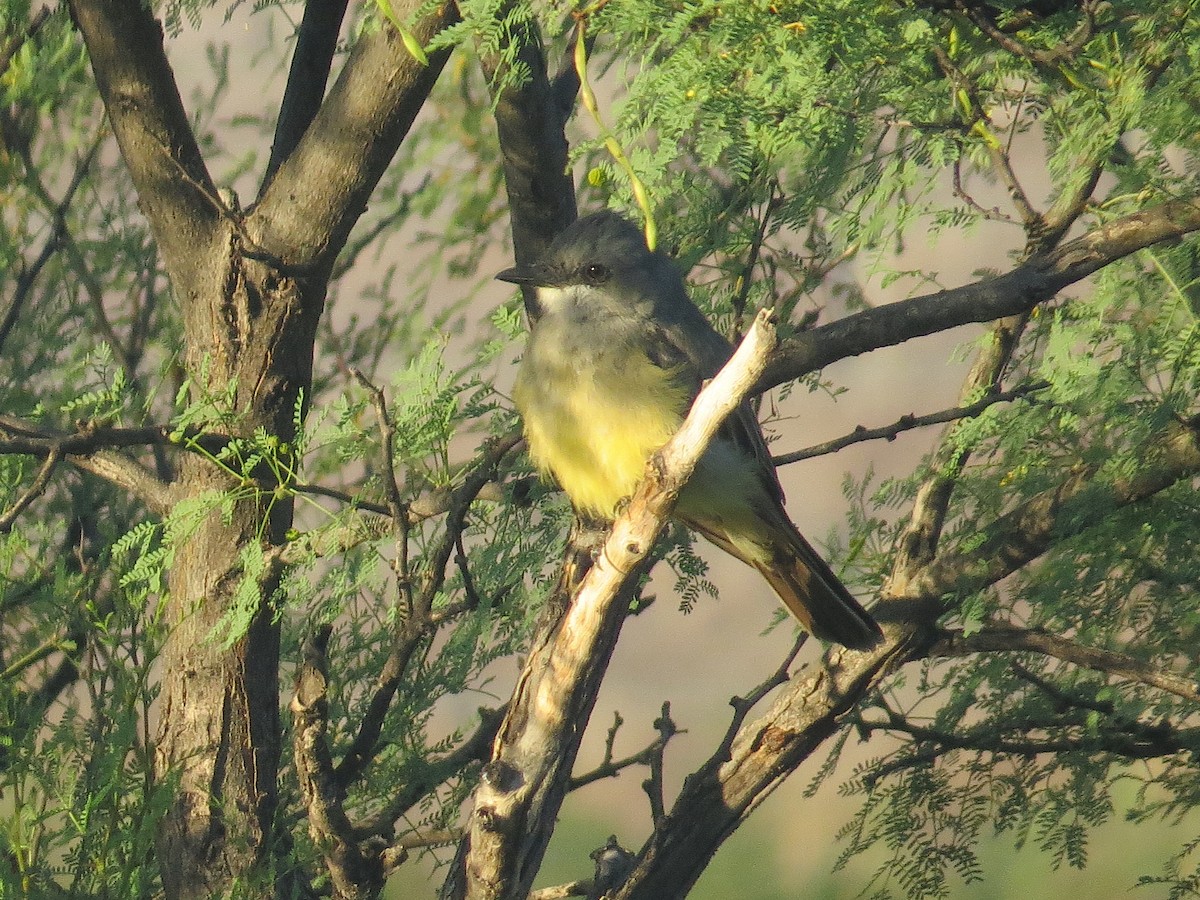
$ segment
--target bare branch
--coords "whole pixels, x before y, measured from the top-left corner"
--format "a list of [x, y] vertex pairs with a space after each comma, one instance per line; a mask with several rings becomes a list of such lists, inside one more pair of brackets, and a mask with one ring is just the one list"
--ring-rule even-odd
[[670, 703], [664, 700], [660, 715], [653, 723], [659, 734], [657, 741], [652, 745], [647, 754], [647, 764], [650, 770], [648, 778], [641, 784], [650, 802], [652, 824], [657, 825], [665, 816], [664, 765], [665, 748], [670, 739], [679, 731], [670, 715]]
[[1114, 262], [1157, 243], [1200, 230], [1200, 197], [1171, 201], [1118, 219], [1045, 253], [1035, 255], [1007, 273], [966, 285], [870, 309], [796, 335], [782, 343], [755, 390], [764, 391], [824, 367], [830, 363], [964, 324], [989, 321], [1027, 312], [1067, 287]]
[[842, 717], [861, 699], [862, 694], [908, 654], [914, 629], [899, 633], [885, 627], [891, 640], [867, 652], [834, 650], [829, 665], [811, 673], [802, 671], [790, 679], [764, 716], [741, 727], [724, 760], [715, 756], [687, 779], [674, 804], [640, 852], [632, 873], [615, 897], [621, 900], [654, 900], [685, 895], [721, 844], [765, 797], [839, 728]]
[[729, 702], [734, 712], [723, 739], [709, 759], [708, 765], [717, 765], [728, 759], [735, 739], [749, 714], [767, 695], [788, 681], [790, 669], [800, 651], [807, 644], [808, 636], [807, 632], [800, 632], [793, 644], [773, 673], [744, 697], [732, 697]]
[[[449, 618], [445, 616], [434, 616], [432, 610], [434, 598], [440, 589], [451, 553], [459, 547], [467, 509], [485, 484], [494, 479], [496, 466], [520, 439], [516, 434], [510, 434], [487, 445], [474, 469], [452, 493], [443, 535], [428, 553], [428, 561], [420, 593], [414, 596], [410, 585], [400, 584], [398, 588], [407, 601], [407, 607], [399, 617], [390, 652], [376, 680], [376, 686], [355, 737], [334, 773], [343, 790], [361, 776], [377, 750], [385, 718], [409, 662], [420, 645], [431, 637]], [[396, 509], [397, 528], [403, 533], [408, 525], [398, 493], [390, 502]], [[380, 407], [380, 414], [387, 423], [386, 407]], [[472, 607], [468, 604], [460, 608], [460, 614]], [[407, 578], [407, 572], [401, 571], [397, 578]]]
[[[1112, 728], [1089, 729], [1070, 723], [1055, 722], [1027, 722], [1012, 725], [1012, 729], [1022, 737], [1009, 736], [1008, 730], [985, 725], [957, 732], [947, 732], [914, 724], [901, 717], [890, 717], [884, 722], [864, 722], [860, 725], [866, 733], [881, 731], [905, 734], [919, 741], [934, 745], [932, 752], [938, 756], [952, 749], [987, 752], [1010, 756], [1030, 757], [1052, 753], [1058, 754], [1072, 752], [1109, 753], [1131, 759], [1153, 759], [1185, 752], [1193, 752], [1200, 747], [1200, 728], [1176, 729], [1150, 727], [1142, 733], [1131, 734], [1120, 724]], [[888, 770], [882, 768], [872, 776], [877, 779]], [[1033, 736], [1038, 732], [1045, 732], [1045, 736]], [[932, 757], [923, 755], [924, 761]]]
[[975, 417], [993, 405], [1016, 401], [1047, 387], [1044, 381], [1019, 386], [1013, 389], [992, 391], [980, 399], [972, 403], [922, 415], [909, 414], [888, 425], [871, 428], [859, 425], [850, 433], [817, 445], [772, 457], [776, 466], [788, 464], [833, 453], [855, 444], [879, 439], [891, 441], [901, 434], [911, 430]]
[[1200, 685], [1195, 681], [1158, 668], [1149, 662], [1124, 654], [1083, 645], [1059, 636], [1040, 631], [1002, 626], [990, 626], [969, 635], [952, 630], [944, 631], [927, 652], [929, 656], [950, 658], [979, 653], [1008, 652], [1031, 652], [1041, 654], [1099, 672], [1156, 688], [1193, 702], [1200, 702]]
[[[20, 312], [40, 273], [59, 248], [67, 231], [66, 215], [77, 191], [90, 169], [105, 135], [105, 130], [100, 128], [86, 152], [75, 165], [71, 180], [57, 203], [51, 199], [37, 173], [37, 167], [33, 165], [27, 141], [16, 142], [25, 170], [25, 175], [34, 190], [47, 208], [51, 224], [50, 232], [33, 263], [27, 266], [22, 263], [15, 281], [13, 296], [0, 322], [0, 348], [2, 348], [18, 319]], [[7, 124], [8, 118], [6, 113], [0, 112], [0, 120]], [[120, 346], [114, 346], [114, 350], [120, 350]]]
[[628, 607], [622, 590], [627, 580], [645, 561], [679, 492], [721, 421], [738, 405], [756, 378], [775, 339], [768, 314], [760, 313], [747, 337], [726, 366], [700, 394], [678, 434], [650, 461], [644, 478], [567, 610], [539, 633], [513, 695], [511, 707], [477, 789], [468, 838], [461, 847], [456, 865], [442, 892], [445, 897], [525, 898], [538, 868], [569, 781], [571, 767], [597, 692]]

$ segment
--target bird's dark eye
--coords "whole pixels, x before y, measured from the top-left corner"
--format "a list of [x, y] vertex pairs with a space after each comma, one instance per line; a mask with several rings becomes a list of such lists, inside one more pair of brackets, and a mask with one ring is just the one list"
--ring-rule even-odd
[[585, 266], [583, 270], [584, 279], [590, 284], [599, 284], [607, 280], [610, 276], [610, 270], [602, 264], [597, 263], [593, 263]]

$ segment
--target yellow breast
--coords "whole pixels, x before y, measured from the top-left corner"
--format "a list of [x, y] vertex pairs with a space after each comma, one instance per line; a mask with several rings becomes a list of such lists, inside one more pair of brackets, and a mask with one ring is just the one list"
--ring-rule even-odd
[[523, 416], [525, 433], [531, 457], [541, 472], [552, 475], [580, 511], [601, 518], [613, 518], [618, 503], [630, 495], [642, 476], [649, 456], [673, 435], [686, 411], [690, 398], [686, 387], [640, 353], [630, 353], [619, 367], [589, 365], [589, 360], [541, 360], [521, 367], [514, 390], [514, 399]]

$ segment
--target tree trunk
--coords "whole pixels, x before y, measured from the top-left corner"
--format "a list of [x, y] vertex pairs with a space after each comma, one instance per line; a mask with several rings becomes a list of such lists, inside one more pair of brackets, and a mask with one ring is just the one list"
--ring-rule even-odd
[[[276, 781], [280, 758], [279, 676], [279, 632], [272, 598], [279, 581], [273, 573], [258, 578], [259, 603], [246, 632], [227, 648], [219, 624], [254, 573], [245, 571], [244, 548], [282, 544], [292, 519], [291, 499], [274, 496], [275, 480], [264, 466], [240, 484], [206, 458], [185, 454], [177, 486], [182, 507], [199, 506], [197, 527], [186, 512], [178, 525], [184, 536], [175, 543], [164, 622], [169, 636], [162, 652], [162, 697], [156, 759], [159, 778], [178, 778], [178, 792], [158, 838], [166, 894], [173, 898], [204, 898], [224, 892], [234, 882], [256, 887], [258, 865], [269, 848], [277, 800]], [[231, 381], [230, 434], [247, 438], [260, 428], [284, 442], [293, 440], [296, 397], [309, 391], [315, 330], [324, 296], [324, 283], [304, 288], [264, 265], [242, 258], [232, 227], [228, 252], [212, 262], [225, 270], [226, 277], [204, 281], [223, 285], [222, 293], [192, 307], [202, 311], [189, 322], [187, 371], [209, 373], [203, 389], [218, 397]], [[232, 488], [242, 496], [231, 513], [204, 499]], [[260, 893], [272, 893], [264, 882]]]

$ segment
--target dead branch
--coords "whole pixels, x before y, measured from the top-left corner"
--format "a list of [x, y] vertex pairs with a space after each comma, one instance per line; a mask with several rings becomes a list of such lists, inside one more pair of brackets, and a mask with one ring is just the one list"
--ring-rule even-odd
[[468, 836], [443, 891], [443, 897], [524, 899], [538, 868], [570, 779], [570, 768], [627, 609], [623, 586], [645, 561], [680, 490], [722, 420], [740, 403], [758, 375], [775, 340], [769, 314], [760, 313], [747, 337], [724, 368], [701, 393], [678, 434], [648, 463], [646, 475], [568, 608], [537, 637], [513, 695], [512, 704], [476, 793]]

